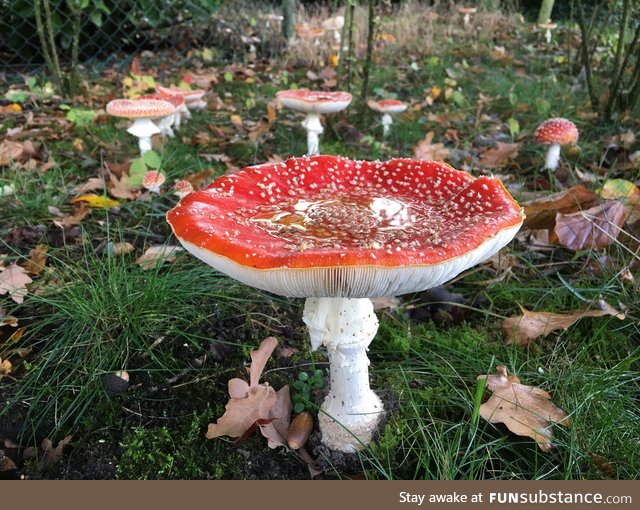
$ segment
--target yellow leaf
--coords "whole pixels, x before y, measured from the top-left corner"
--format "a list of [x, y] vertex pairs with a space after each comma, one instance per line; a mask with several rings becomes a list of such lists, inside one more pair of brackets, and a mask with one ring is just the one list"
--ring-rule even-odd
[[330, 65], [333, 67], [337, 67], [339, 63], [339, 55], [337, 54], [332, 54], [330, 58]]
[[101, 195], [87, 194], [70, 200], [70, 203], [75, 203], [82, 202], [86, 203], [89, 207], [98, 208], [109, 208], [121, 205], [118, 201], [109, 198]]
[[431, 95], [434, 100], [438, 98], [440, 95], [442, 91], [442, 90], [440, 87], [436, 86], [432, 86], [431, 89]]
[[124, 87], [129, 88], [133, 87], [133, 79], [130, 77], [124, 77], [122, 81]]

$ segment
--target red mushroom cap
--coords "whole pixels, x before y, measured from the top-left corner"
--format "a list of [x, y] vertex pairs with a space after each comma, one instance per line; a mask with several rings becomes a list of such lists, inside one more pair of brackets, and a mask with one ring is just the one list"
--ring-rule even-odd
[[186, 249], [217, 269], [249, 285], [283, 295], [295, 297], [374, 297], [419, 291], [438, 285], [493, 254], [512, 239], [524, 220], [523, 212], [498, 179], [483, 176], [474, 180], [471, 175], [439, 162], [398, 159], [382, 162], [356, 161], [334, 156], [317, 156], [309, 158], [293, 158], [281, 163], [248, 167], [234, 174], [219, 178], [206, 188], [184, 197], [166, 217], [176, 235]]
[[166, 94], [158, 93], [160, 94], [150, 94], [139, 97], [138, 100], [145, 100], [149, 99], [154, 100], [159, 100], [166, 101], [172, 104], [176, 108], [177, 108], [185, 103], [184, 97], [178, 95]]
[[373, 110], [382, 113], [399, 113], [404, 111], [407, 109], [407, 105], [401, 101], [390, 99], [379, 100], [381, 101], [369, 100], [366, 104]]
[[576, 125], [572, 122], [563, 118], [551, 118], [541, 123], [537, 128], [534, 134], [534, 138], [537, 143], [566, 145], [564, 144], [576, 144], [579, 134]]
[[156, 85], [156, 89], [160, 94], [169, 95], [177, 95], [183, 97], [186, 103], [198, 101], [203, 97], [206, 91], [201, 89], [183, 89], [179, 87], [173, 86], [167, 87], [160, 85]]
[[339, 91], [332, 92], [314, 91], [303, 89], [291, 89], [277, 92], [276, 97], [282, 104], [294, 110], [309, 113], [317, 113], [319, 114], [332, 113], [343, 110], [350, 104], [352, 97], [350, 93]]
[[113, 116], [122, 117], [131, 119], [144, 118], [152, 119], [165, 117], [175, 112], [175, 106], [171, 103], [165, 100], [151, 99], [117, 99], [109, 102], [106, 107], [107, 113]]

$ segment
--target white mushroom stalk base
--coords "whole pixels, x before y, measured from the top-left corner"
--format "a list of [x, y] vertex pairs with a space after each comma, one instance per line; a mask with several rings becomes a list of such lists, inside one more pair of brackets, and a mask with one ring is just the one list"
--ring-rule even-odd
[[307, 152], [307, 156], [319, 155], [319, 136], [324, 131], [320, 119], [320, 115], [316, 113], [308, 113], [305, 119], [302, 123], [302, 125], [307, 131], [307, 144], [308, 148]]
[[366, 354], [367, 348], [377, 332], [378, 322], [370, 299], [331, 298], [307, 298], [305, 305], [303, 319], [309, 330], [313, 351], [323, 345], [328, 351], [330, 366], [330, 391], [322, 405], [319, 421], [323, 444], [334, 450], [352, 452], [364, 448], [370, 441], [385, 410], [380, 399], [370, 388], [368, 370], [369, 361]]
[[560, 148], [561, 148], [559, 144], [551, 144], [546, 154], [545, 159], [545, 164], [547, 168], [553, 171], [557, 169], [559, 163], [560, 155]]
[[390, 130], [390, 127], [393, 122], [393, 120], [390, 114], [386, 113], [382, 115], [382, 117], [381, 121], [383, 128], [383, 137], [387, 136]]

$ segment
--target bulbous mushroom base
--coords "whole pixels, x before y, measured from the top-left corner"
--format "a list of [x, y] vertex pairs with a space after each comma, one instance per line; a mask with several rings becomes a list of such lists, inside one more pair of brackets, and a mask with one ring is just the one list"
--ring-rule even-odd
[[358, 414], [350, 414], [344, 411], [335, 397], [327, 396], [322, 406], [319, 416], [319, 425], [322, 435], [322, 443], [334, 450], [350, 453], [363, 449], [371, 440], [383, 415], [384, 405], [378, 396], [372, 390], [365, 400], [370, 408]]
[[371, 439], [384, 412], [384, 407], [379, 397], [370, 389], [368, 369], [369, 361], [366, 354], [367, 348], [377, 332], [378, 322], [370, 299], [331, 298], [308, 298], [305, 304], [303, 319], [309, 330], [313, 351], [322, 345], [327, 349], [330, 365], [330, 390], [322, 405], [319, 420], [323, 443], [335, 450], [351, 452], [364, 448]]

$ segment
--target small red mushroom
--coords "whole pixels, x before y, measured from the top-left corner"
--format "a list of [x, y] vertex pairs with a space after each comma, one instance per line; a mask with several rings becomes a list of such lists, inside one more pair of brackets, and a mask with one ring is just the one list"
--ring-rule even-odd
[[145, 100], [149, 99], [154, 100], [163, 100], [171, 103], [175, 107], [173, 114], [169, 115], [158, 120], [157, 124], [160, 129], [161, 134], [171, 137], [176, 136], [171, 126], [176, 125], [177, 128], [180, 124], [180, 112], [184, 111], [185, 107], [185, 102], [183, 97], [175, 95], [159, 94], [149, 94], [140, 97], [139, 100]]
[[[161, 94], [168, 95], [176, 95], [184, 98], [185, 104], [185, 108], [181, 109], [180, 112], [187, 119], [191, 117], [189, 110], [200, 109], [206, 108], [207, 103], [202, 99], [207, 91], [200, 89], [185, 89], [174, 86], [167, 87], [160, 85], [156, 85], [156, 91]], [[179, 127], [180, 123], [179, 119], [175, 127]]]
[[380, 101], [370, 100], [367, 103], [370, 109], [383, 114], [381, 121], [383, 128], [383, 137], [387, 136], [391, 125], [393, 121], [391, 115], [391, 114], [400, 113], [407, 109], [407, 105], [400, 101], [392, 99], [385, 99]]
[[306, 298], [303, 320], [307, 324], [313, 350], [325, 345], [330, 356], [331, 386], [319, 416], [323, 442], [333, 449], [352, 452], [369, 442], [383, 412], [383, 404], [369, 386], [366, 349], [377, 331], [378, 321], [373, 310], [372, 297], [399, 295], [424, 290], [444, 283], [466, 269], [493, 255], [513, 238], [524, 220], [523, 212], [498, 179], [482, 176], [476, 179], [443, 163], [421, 160], [396, 159], [385, 162], [356, 161], [334, 156], [292, 158], [284, 162], [250, 167], [218, 179], [204, 189], [191, 193], [167, 213], [167, 219], [179, 241], [187, 250], [216, 269], [251, 286], [285, 296]]
[[578, 129], [574, 123], [564, 118], [551, 118], [541, 123], [537, 128], [534, 134], [534, 138], [537, 143], [550, 145], [545, 158], [546, 168], [555, 171], [559, 163], [560, 149], [561, 145], [576, 144], [579, 136]]
[[107, 113], [113, 116], [122, 117], [134, 120], [134, 123], [129, 127], [127, 131], [139, 139], [139, 146], [141, 155], [150, 150], [151, 150], [151, 139], [152, 135], [160, 133], [160, 129], [153, 121], [173, 114], [175, 110], [175, 106], [171, 103], [165, 100], [151, 99], [117, 99], [109, 102], [106, 107]]
[[352, 99], [351, 93], [343, 92], [328, 92], [312, 91], [304, 89], [292, 89], [280, 91], [276, 94], [276, 97], [285, 107], [308, 114], [302, 124], [307, 131], [307, 144], [308, 148], [307, 155], [311, 156], [319, 154], [319, 135], [324, 131], [320, 119], [320, 114], [334, 113], [345, 109], [350, 103]]
[[150, 170], [145, 173], [143, 177], [143, 187], [152, 193], [159, 193], [162, 185], [166, 179], [165, 175], [155, 170]]

